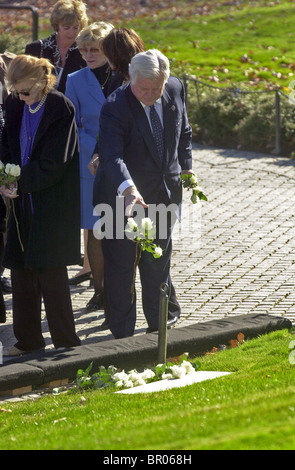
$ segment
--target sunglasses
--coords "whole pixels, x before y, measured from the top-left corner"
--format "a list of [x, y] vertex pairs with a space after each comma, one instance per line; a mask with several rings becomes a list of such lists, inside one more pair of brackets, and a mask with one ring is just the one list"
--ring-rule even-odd
[[20, 94], [21, 95], [22, 95], [27, 97], [31, 95], [30, 94], [32, 89], [35, 85], [35, 82], [32, 87], [27, 91], [19, 91], [19, 92], [15, 90], [11, 90], [18, 98]]
[[90, 48], [88, 49], [84, 48], [80, 48], [79, 50], [82, 55], [87, 55], [85, 54], [90, 53], [92, 55], [98, 54], [100, 50], [101, 49], [95, 48]]

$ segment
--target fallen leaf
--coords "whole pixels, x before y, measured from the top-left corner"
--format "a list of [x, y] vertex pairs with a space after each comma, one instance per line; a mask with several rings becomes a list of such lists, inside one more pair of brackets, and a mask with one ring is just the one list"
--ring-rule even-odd
[[53, 423], [54, 425], [59, 422], [62, 421], [66, 421], [67, 418], [65, 417], [61, 418], [60, 418], [54, 421]]
[[7, 412], [5, 413], [10, 412], [11, 412], [11, 410], [3, 409], [5, 408], [0, 407], [0, 412]]
[[87, 401], [85, 397], [83, 396], [81, 396], [79, 403], [79, 404], [84, 405], [86, 402]]
[[237, 336], [237, 339], [240, 344], [244, 343], [244, 338], [245, 338], [244, 334], [240, 332]]

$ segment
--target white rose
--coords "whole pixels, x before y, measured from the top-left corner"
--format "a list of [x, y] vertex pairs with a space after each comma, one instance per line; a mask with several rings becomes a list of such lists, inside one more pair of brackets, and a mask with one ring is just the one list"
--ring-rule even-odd
[[129, 217], [127, 223], [129, 227], [132, 231], [136, 232], [138, 229], [137, 223], [135, 221], [132, 217]]
[[7, 174], [15, 177], [19, 177], [20, 175], [21, 168], [17, 165], [11, 164], [7, 164], [5, 168], [6, 175]]
[[130, 371], [128, 375], [128, 380], [132, 380], [130, 381], [135, 382], [141, 378], [139, 373], [136, 371]]
[[171, 371], [174, 378], [181, 378], [186, 375], [186, 371], [183, 367], [176, 365], [175, 365], [171, 367]]
[[145, 385], [146, 383], [144, 379], [140, 377], [138, 377], [137, 380], [136, 379], [133, 383], [135, 387]]
[[119, 381], [116, 381], [115, 386], [117, 388], [122, 388], [124, 384], [125, 383], [121, 380], [117, 380]]
[[154, 257], [156, 257], [157, 258], [162, 256], [163, 252], [162, 248], [160, 247], [156, 247], [154, 251]]
[[181, 367], [185, 369], [186, 373], [187, 374], [191, 374], [189, 373], [195, 372], [195, 370], [191, 363], [188, 361], [184, 361], [181, 363]]
[[123, 381], [128, 379], [128, 375], [123, 371], [121, 372], [115, 373], [112, 377], [115, 382]]
[[153, 226], [153, 223], [150, 218], [146, 217], [148, 218], [143, 218], [141, 222], [141, 224], [142, 230], [147, 231], [148, 231], [152, 230]]
[[172, 379], [173, 377], [171, 373], [163, 373], [162, 376], [162, 380], [168, 379]]
[[4, 169], [5, 167], [2, 161], [0, 161], [0, 171]]
[[132, 381], [130, 380], [125, 380], [123, 383], [124, 387], [127, 388], [133, 388], [133, 386], [134, 386]]
[[17, 165], [13, 165], [10, 171], [10, 174], [15, 177], [19, 177], [20, 175], [21, 170], [19, 166]]
[[8, 163], [7, 165], [6, 163], [5, 170], [6, 174], [10, 174], [10, 170], [12, 166], [12, 164]]
[[141, 375], [141, 377], [145, 380], [147, 380], [152, 378], [156, 375], [155, 374], [152, 370], [148, 369], [146, 369]]
[[195, 184], [197, 184], [197, 177], [195, 175], [191, 175], [190, 178], [190, 183]]

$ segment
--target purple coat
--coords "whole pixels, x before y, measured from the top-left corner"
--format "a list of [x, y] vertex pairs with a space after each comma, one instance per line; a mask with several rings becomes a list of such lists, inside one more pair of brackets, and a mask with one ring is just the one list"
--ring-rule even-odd
[[[71, 102], [60, 92], [52, 90], [47, 97], [43, 114], [34, 141], [29, 161], [22, 169], [19, 183], [19, 198], [14, 199], [15, 211], [19, 226], [22, 242], [25, 248], [23, 253], [19, 242], [14, 215], [11, 210], [8, 231], [8, 236], [3, 265], [11, 269], [55, 267], [78, 264], [80, 260], [80, 212], [79, 167], [78, 140], [74, 108]], [[3, 133], [2, 150], [2, 158], [4, 163], [13, 163], [21, 166], [20, 141], [20, 131], [24, 102], [11, 95], [6, 100], [6, 122]], [[33, 213], [28, 212], [28, 197], [33, 202]]]

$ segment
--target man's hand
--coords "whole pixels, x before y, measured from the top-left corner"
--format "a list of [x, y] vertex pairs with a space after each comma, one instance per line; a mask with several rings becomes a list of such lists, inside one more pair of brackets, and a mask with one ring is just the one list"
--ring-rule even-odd
[[97, 154], [93, 154], [92, 158], [88, 165], [88, 168], [92, 175], [96, 175], [99, 164], [99, 155]]
[[192, 170], [183, 170], [182, 169], [181, 174], [191, 174], [195, 175], [195, 172]]
[[125, 198], [125, 213], [127, 217], [130, 217], [132, 213], [133, 207], [135, 204], [139, 204], [145, 208], [149, 207], [148, 206], [144, 201], [142, 197], [135, 187], [131, 186], [124, 190], [123, 195]]

